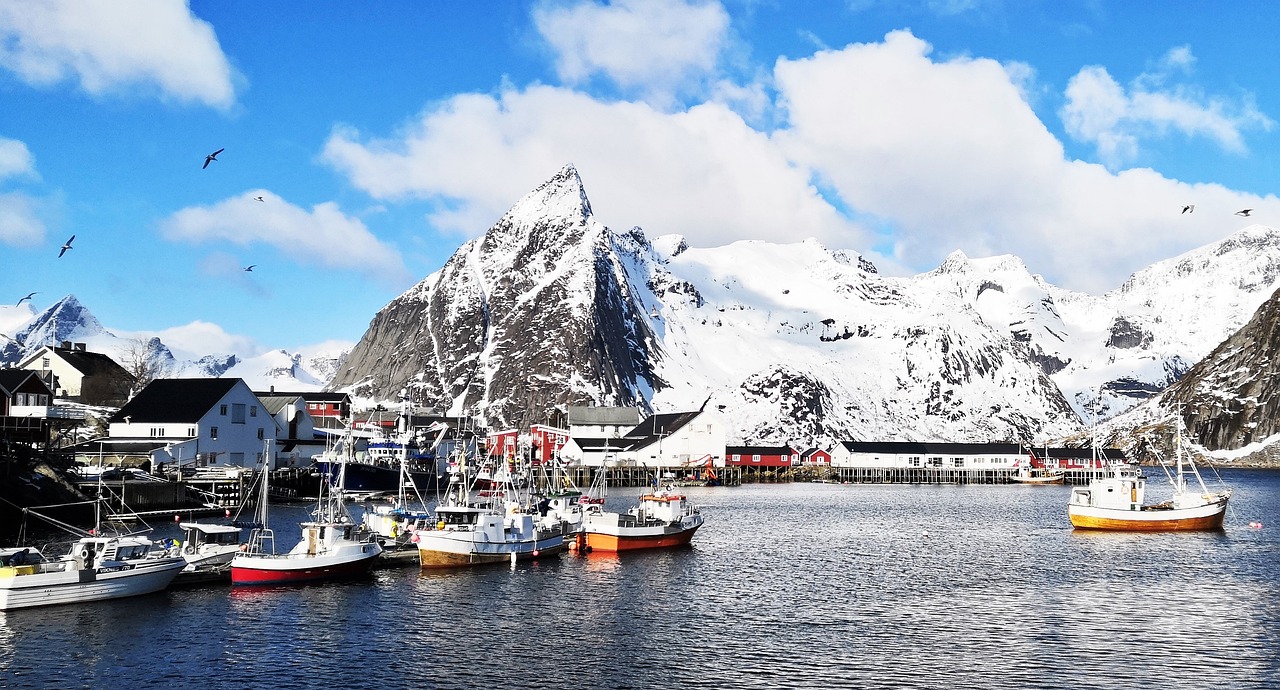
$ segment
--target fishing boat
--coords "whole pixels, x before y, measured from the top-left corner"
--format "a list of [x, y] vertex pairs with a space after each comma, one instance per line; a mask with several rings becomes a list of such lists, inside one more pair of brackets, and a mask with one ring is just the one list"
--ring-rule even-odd
[[357, 526], [351, 519], [342, 498], [342, 472], [339, 472], [337, 487], [323, 480], [317, 506], [312, 514], [313, 520], [301, 523], [301, 540], [286, 553], [276, 554], [274, 533], [268, 522], [268, 473], [264, 467], [260, 474], [261, 492], [259, 498], [257, 524], [243, 550], [232, 558], [231, 565], [231, 581], [233, 585], [289, 584], [339, 579], [367, 574], [383, 550], [374, 539], [357, 538]]
[[[86, 532], [28, 509], [26, 513], [46, 519], [60, 527], [84, 535], [72, 542], [66, 553], [47, 559], [42, 550], [30, 547], [0, 548], [0, 611], [48, 605], [76, 603], [119, 598], [151, 593], [164, 590], [187, 563], [174, 549], [163, 549], [141, 534], [109, 535], [101, 533], [102, 519], [95, 518], [95, 529]], [[101, 498], [95, 504], [95, 515], [100, 517]]]
[[640, 496], [638, 505], [623, 513], [605, 511], [596, 506], [583, 517], [581, 545], [590, 550], [617, 552], [688, 545], [703, 522], [701, 514], [684, 495], [676, 492], [674, 487], [668, 486]]
[[[436, 490], [438, 482], [438, 470], [435, 451], [449, 426], [441, 422], [428, 428], [432, 431], [440, 431], [436, 445], [428, 449], [420, 448], [408, 430], [409, 419], [407, 410], [402, 413], [398, 422], [400, 433], [393, 439], [381, 428], [367, 425], [357, 430], [348, 428], [339, 447], [315, 456], [313, 460], [317, 472], [335, 483], [340, 469], [344, 474], [343, 479], [346, 493], [364, 495], [393, 494], [407, 479], [415, 491], [425, 494]], [[355, 433], [366, 439], [363, 451], [358, 454], [355, 450]]]
[[[367, 500], [361, 520], [363, 528], [374, 536], [383, 548], [381, 559], [384, 563], [410, 563], [419, 561], [417, 545], [411, 541], [415, 531], [428, 528], [436, 523], [435, 516], [426, 508], [426, 502], [410, 476], [407, 444], [407, 415], [402, 415], [400, 455], [397, 463], [401, 469], [396, 494], [375, 503]], [[448, 425], [440, 421], [428, 429], [437, 432], [437, 437], [430, 450], [434, 452], [448, 431]]]
[[1025, 466], [1020, 460], [1016, 466], [1016, 471], [1009, 477], [1012, 482], [1027, 485], [1046, 485], [1063, 484], [1065, 480], [1065, 471], [1050, 468], [1030, 450]]
[[526, 560], [559, 555], [567, 549], [568, 523], [556, 516], [540, 514], [535, 507], [522, 500], [513, 481], [515, 474], [503, 461], [491, 458], [472, 475], [464, 458], [450, 466], [448, 487], [435, 510], [436, 524], [428, 529], [416, 530], [413, 534], [422, 568], [445, 568]]
[[1073, 527], [1080, 529], [1127, 531], [1217, 530], [1222, 527], [1231, 489], [1212, 491], [1205, 484], [1194, 462], [1184, 450], [1184, 433], [1181, 418], [1178, 414], [1178, 426], [1175, 436], [1175, 460], [1170, 464], [1160, 457], [1160, 464], [1172, 488], [1172, 496], [1167, 500], [1150, 504], [1145, 502], [1146, 479], [1134, 465], [1111, 463], [1103, 475], [1093, 479], [1085, 486], [1073, 488], [1068, 505], [1068, 514]]

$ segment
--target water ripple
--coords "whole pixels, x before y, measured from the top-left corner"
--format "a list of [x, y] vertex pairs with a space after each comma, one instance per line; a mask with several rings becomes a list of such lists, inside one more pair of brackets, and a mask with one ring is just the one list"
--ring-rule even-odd
[[[0, 685], [6, 687], [259, 688], [490, 688], [494, 687], [881, 688], [1279, 688], [1280, 598], [1274, 578], [1280, 558], [1275, 530], [1251, 530], [1234, 521], [1223, 533], [1135, 535], [1074, 532], [1065, 521], [1063, 487], [769, 485], [689, 490], [708, 519], [690, 548], [639, 554], [570, 556], [553, 561], [455, 571], [382, 570], [363, 581], [308, 587], [178, 590], [130, 600], [0, 614]], [[1229, 478], [1250, 501], [1249, 519], [1279, 525], [1280, 473], [1248, 473]], [[627, 502], [626, 491], [609, 500]]]

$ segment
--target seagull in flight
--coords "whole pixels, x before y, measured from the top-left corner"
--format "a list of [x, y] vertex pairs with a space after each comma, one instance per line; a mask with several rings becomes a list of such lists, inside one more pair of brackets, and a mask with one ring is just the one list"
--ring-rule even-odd
[[1185, 214], [1190, 212], [1194, 212], [1195, 206], [1193, 205], [1185, 205], [1182, 210], [1182, 213]]
[[72, 243], [77, 235], [73, 234], [60, 248], [59, 259], [65, 254], [65, 252], [73, 248]]
[[212, 162], [217, 160], [217, 156], [225, 150], [225, 148], [222, 148], [206, 156], [202, 169], [206, 168]]
[[19, 300], [14, 306], [18, 306], [22, 304], [22, 302], [29, 300], [36, 294], [39, 292], [32, 292], [27, 295]]
[[1246, 217], [1249, 217], [1253, 209], [1246, 208], [1236, 212], [1235, 215]]
[[247, 272], [252, 272], [254, 268], [257, 265], [250, 265], [246, 267], [243, 270]]
[[260, 202], [264, 202], [265, 200], [263, 196], [257, 196], [253, 198], [255, 199], [255, 200]]

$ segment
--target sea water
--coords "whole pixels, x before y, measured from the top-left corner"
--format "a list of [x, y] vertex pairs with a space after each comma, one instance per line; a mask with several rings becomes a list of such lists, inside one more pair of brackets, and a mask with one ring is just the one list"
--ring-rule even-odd
[[[223, 586], [173, 590], [131, 599], [0, 613], [0, 686], [8, 688], [659, 688], [1280, 688], [1280, 472], [1238, 471], [1223, 474], [1235, 491], [1225, 531], [1205, 533], [1125, 534], [1074, 531], [1065, 516], [1069, 487], [781, 484], [685, 489], [706, 517], [690, 548], [618, 555], [602, 553], [450, 571], [386, 568], [353, 582], [266, 589]], [[285, 549], [306, 510], [298, 506], [273, 508], [272, 522]], [[635, 489], [611, 491], [610, 507], [635, 503]]]

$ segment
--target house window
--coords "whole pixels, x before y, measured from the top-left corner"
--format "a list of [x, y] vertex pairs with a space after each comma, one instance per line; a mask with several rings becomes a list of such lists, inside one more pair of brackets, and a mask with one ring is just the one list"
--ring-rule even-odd
[[264, 439], [264, 429], [260, 427], [257, 431], [257, 438], [260, 440]]
[[246, 420], [245, 413], [246, 404], [240, 403], [234, 403], [232, 406], [232, 418], [231, 420], [233, 424], [244, 424]]
[[210, 429], [210, 436], [211, 440], [217, 440], [218, 436], [218, 427], [212, 426]]
[[917, 468], [921, 466], [921, 457], [917, 456], [913, 456], [908, 458], [908, 466]]
[[256, 405], [250, 407], [250, 417], [252, 417], [256, 418], [257, 414], [257, 406]]
[[164, 427], [152, 427], [150, 430], [151, 437], [155, 438], [159, 438], [164, 436]]
[[188, 427], [186, 436], [193, 437], [197, 435], [197, 431], [196, 427]]
[[762, 457], [758, 454], [753, 454], [752, 458], [752, 462], [760, 462], [761, 458]]
[[228, 412], [228, 405], [224, 404], [220, 405], [220, 415], [222, 416], [226, 416]]
[[42, 359], [42, 369], [50, 369], [50, 360], [47, 356]]
[[952, 462], [954, 467], [964, 467], [964, 458], [960, 457], [953, 457]]

